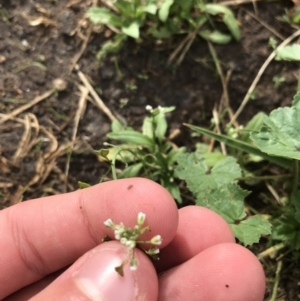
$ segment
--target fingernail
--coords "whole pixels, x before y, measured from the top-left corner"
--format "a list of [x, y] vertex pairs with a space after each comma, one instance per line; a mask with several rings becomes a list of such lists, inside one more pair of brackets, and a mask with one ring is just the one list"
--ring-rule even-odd
[[126, 256], [126, 249], [117, 249], [114, 247], [104, 246], [110, 243], [105, 243], [100, 250], [90, 251], [90, 253], [80, 267], [79, 270], [73, 273], [73, 278], [77, 287], [89, 300], [96, 301], [130, 301], [135, 300], [136, 288], [136, 282], [134, 278], [134, 271], [130, 271], [128, 267], [124, 266], [124, 277], [120, 276], [115, 270], [115, 267], [120, 266], [120, 265]]

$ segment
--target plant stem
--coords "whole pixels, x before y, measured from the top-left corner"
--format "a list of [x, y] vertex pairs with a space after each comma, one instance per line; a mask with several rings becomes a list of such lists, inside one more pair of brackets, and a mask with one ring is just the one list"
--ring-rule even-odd
[[270, 301], [275, 301], [277, 296], [277, 291], [280, 279], [280, 274], [282, 267], [282, 260], [278, 261], [276, 272], [275, 281], [273, 288], [272, 295]]
[[274, 175], [258, 176], [248, 176], [239, 178], [238, 180], [242, 181], [251, 180], [280, 180], [288, 178], [292, 177], [291, 176], [290, 174], [284, 174], [282, 175]]
[[293, 181], [292, 194], [295, 194], [297, 190], [298, 186], [299, 172], [299, 161], [295, 159], [294, 162], [294, 166], [293, 173], [294, 177]]

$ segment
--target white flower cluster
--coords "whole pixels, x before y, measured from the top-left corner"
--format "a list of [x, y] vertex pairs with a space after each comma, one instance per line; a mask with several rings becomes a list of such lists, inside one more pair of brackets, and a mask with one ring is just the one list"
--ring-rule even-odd
[[[119, 267], [116, 267], [116, 271], [123, 277], [123, 267], [127, 260], [129, 256], [131, 257], [129, 263], [130, 261], [130, 270], [137, 270], [137, 261], [134, 255], [134, 250], [137, 244], [144, 243], [155, 245], [155, 246], [161, 245], [162, 239], [160, 235], [153, 236], [151, 240], [147, 241], [142, 241], [138, 238], [149, 229], [150, 226], [142, 227], [145, 221], [146, 217], [145, 213], [139, 212], [137, 219], [137, 223], [134, 228], [129, 228], [125, 227], [123, 223], [115, 224], [112, 219], [109, 219], [104, 222], [104, 225], [114, 231], [114, 235], [116, 240], [118, 240], [129, 249], [128, 255]], [[149, 256], [156, 257], [160, 250], [156, 247], [154, 247], [148, 250], [144, 250], [146, 254], [151, 255]]]

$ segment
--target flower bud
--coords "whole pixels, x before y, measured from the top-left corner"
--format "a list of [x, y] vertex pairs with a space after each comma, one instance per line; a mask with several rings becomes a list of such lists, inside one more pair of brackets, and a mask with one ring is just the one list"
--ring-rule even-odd
[[157, 235], [153, 237], [150, 241], [151, 244], [155, 245], [159, 245], [163, 242], [162, 241], [161, 235]]
[[114, 221], [113, 223], [112, 219], [107, 219], [104, 223], [105, 226], [109, 228], [113, 228], [114, 226]]
[[146, 215], [144, 213], [140, 212], [138, 214], [137, 221], [138, 225], [143, 225], [145, 221]]

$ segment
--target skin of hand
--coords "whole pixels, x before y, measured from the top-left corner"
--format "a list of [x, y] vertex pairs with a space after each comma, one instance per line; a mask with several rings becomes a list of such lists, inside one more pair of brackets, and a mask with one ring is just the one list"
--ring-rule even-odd
[[[205, 208], [190, 206], [178, 210], [170, 194], [161, 186], [147, 179], [135, 178], [108, 182], [71, 193], [27, 201], [0, 211], [1, 250], [0, 263], [0, 300], [10, 301], [19, 300], [46, 301], [50, 300], [131, 301], [263, 301], [265, 286], [265, 278], [263, 270], [259, 262], [253, 254], [245, 248], [235, 243], [233, 234], [227, 223], [217, 214]], [[116, 224], [123, 222], [126, 227], [134, 227], [139, 211], [146, 214], [145, 225], [150, 225], [150, 230], [143, 234], [142, 239], [150, 239], [159, 233], [162, 237], [160, 260], [153, 264], [141, 250], [136, 249], [135, 254], [138, 262], [137, 271], [132, 271], [125, 265], [123, 278], [113, 269], [123, 261], [128, 249], [117, 241], [101, 242], [106, 235], [113, 237], [113, 232], [102, 223], [110, 217]]]

